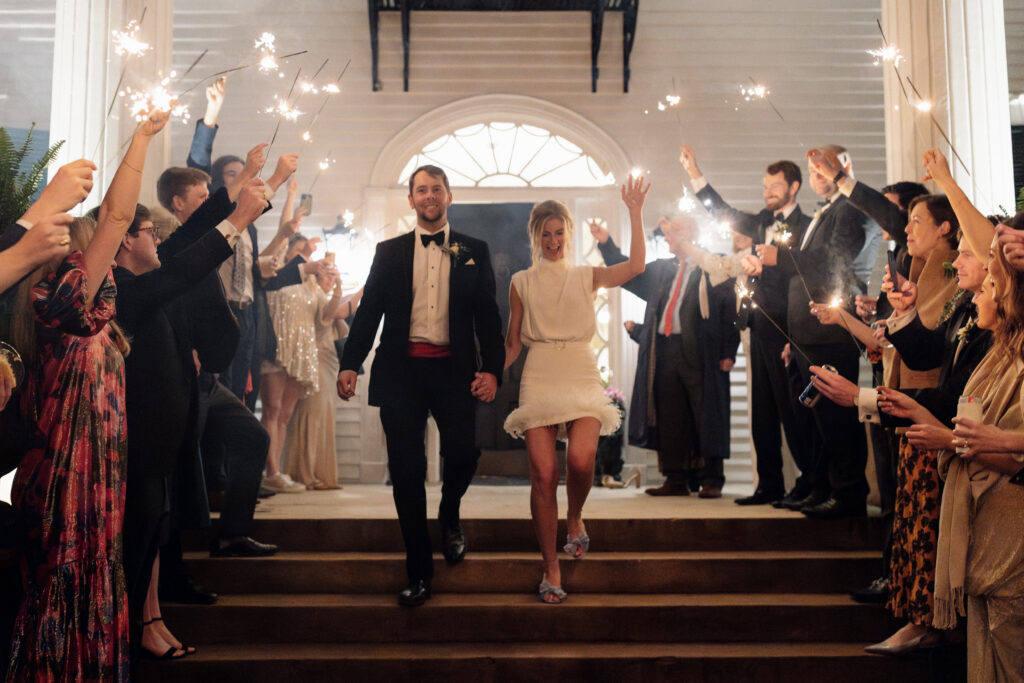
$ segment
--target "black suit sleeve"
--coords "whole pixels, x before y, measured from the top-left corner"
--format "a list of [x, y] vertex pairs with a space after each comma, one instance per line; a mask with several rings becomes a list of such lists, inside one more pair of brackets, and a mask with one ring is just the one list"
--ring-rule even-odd
[[830, 226], [818, 225], [814, 230], [829, 229], [827, 239], [805, 249], [797, 250], [787, 249], [788, 254], [778, 253], [777, 266], [788, 278], [802, 275], [813, 296], [823, 296], [836, 290], [837, 279], [842, 286], [843, 293], [852, 282], [852, 262], [864, 245], [866, 216], [847, 202], [832, 208], [837, 214], [832, 217]]
[[713, 300], [709, 303], [716, 307], [721, 331], [722, 346], [718, 356], [719, 360], [728, 358], [734, 361], [740, 342], [740, 331], [736, 324], [737, 316], [736, 310], [735, 285], [728, 281], [710, 289], [709, 296]]
[[296, 256], [287, 264], [283, 267], [271, 278], [265, 280], [263, 288], [268, 291], [275, 291], [291, 285], [302, 283], [302, 277], [300, 266], [307, 261], [301, 256]]
[[19, 224], [15, 223], [6, 227], [0, 237], [0, 251], [6, 250], [15, 244], [26, 234], [27, 230]]
[[910, 369], [918, 371], [926, 371], [942, 365], [946, 348], [946, 337], [952, 319], [933, 329], [927, 328], [916, 314], [913, 319], [896, 332], [885, 334], [901, 356], [903, 361]]
[[339, 369], [357, 371], [370, 351], [383, 315], [385, 306], [385, 295], [388, 279], [385, 271], [388, 260], [385, 251], [384, 243], [379, 243], [376, 248], [374, 258], [363, 291], [363, 295], [354, 317], [340, 362]]
[[231, 255], [232, 250], [224, 236], [217, 232], [211, 231], [197, 242], [154, 270], [133, 278], [128, 286], [118, 287], [117, 306], [119, 317], [141, 317], [184, 293]]
[[757, 219], [755, 215], [736, 209], [727, 203], [712, 186], [709, 184], [696, 193], [703, 206], [719, 221], [728, 221], [736, 231], [747, 236], [756, 241], [760, 241], [764, 238], [759, 233]]
[[158, 253], [162, 261], [169, 260], [228, 218], [234, 210], [234, 203], [229, 200], [226, 188], [221, 188], [200, 205], [186, 221], [173, 233], [158, 246]]
[[239, 326], [228, 304], [218, 275], [214, 272], [208, 275], [189, 292], [189, 312], [192, 343], [197, 353], [203, 369], [210, 372], [223, 372], [229, 367], [236, 351], [240, 336]]
[[476, 259], [479, 268], [478, 283], [473, 303], [475, 335], [479, 344], [481, 359], [481, 372], [493, 374], [500, 384], [502, 380], [505, 352], [501, 329], [501, 319], [496, 300], [496, 290], [495, 279], [487, 244], [481, 241], [479, 245], [479, 255]]
[[[635, 276], [621, 286], [623, 288], [647, 302], [651, 292], [655, 275], [652, 272], [651, 264], [649, 262], [644, 272]], [[598, 248], [606, 265], [609, 266], [628, 261], [628, 257], [623, 254], [611, 237], [604, 243], [599, 243]]]
[[849, 197], [849, 203], [871, 218], [899, 244], [905, 247], [907, 243], [906, 227], [908, 220], [907, 213], [891, 202], [881, 193], [862, 182], [857, 181]]
[[630, 338], [635, 342], [639, 344], [641, 339], [643, 335], [643, 331], [645, 327], [645, 323], [635, 323], [633, 331], [630, 333], [628, 333]]

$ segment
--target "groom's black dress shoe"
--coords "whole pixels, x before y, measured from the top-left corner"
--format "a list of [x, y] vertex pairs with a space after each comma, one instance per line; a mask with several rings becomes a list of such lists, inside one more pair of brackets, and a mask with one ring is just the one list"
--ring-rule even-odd
[[439, 520], [441, 530], [443, 555], [448, 563], [452, 564], [456, 564], [462, 561], [466, 554], [467, 546], [465, 536], [460, 523], [457, 521], [453, 523], [448, 523], [443, 520]]
[[838, 519], [854, 517], [866, 517], [866, 507], [864, 502], [856, 503], [844, 502], [832, 497], [821, 503], [801, 508], [800, 512], [809, 517], [820, 519]]
[[403, 606], [419, 606], [425, 603], [431, 596], [431, 583], [427, 580], [418, 580], [413, 582], [406, 588], [401, 591], [398, 596], [398, 603]]

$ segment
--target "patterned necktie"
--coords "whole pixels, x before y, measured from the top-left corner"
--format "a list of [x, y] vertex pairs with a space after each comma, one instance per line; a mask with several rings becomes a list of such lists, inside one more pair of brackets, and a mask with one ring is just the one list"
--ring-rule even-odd
[[676, 283], [671, 297], [665, 311], [665, 323], [663, 332], [666, 337], [671, 335], [673, 330], [673, 321], [676, 305], [681, 289], [683, 278], [683, 272], [684, 264], [680, 264]]

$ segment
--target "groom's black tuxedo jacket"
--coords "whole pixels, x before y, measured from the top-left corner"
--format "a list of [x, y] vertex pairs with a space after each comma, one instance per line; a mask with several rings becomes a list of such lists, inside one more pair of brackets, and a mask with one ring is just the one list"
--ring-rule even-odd
[[[371, 405], [380, 406], [399, 394], [396, 390], [407, 379], [408, 349], [413, 292], [413, 267], [415, 231], [378, 243], [361, 302], [351, 328], [340, 363], [340, 370], [357, 370], [370, 351], [382, 316], [384, 326], [371, 370], [368, 401]], [[450, 231], [449, 245], [460, 244], [459, 255], [450, 257], [449, 312], [449, 332], [454, 379], [464, 384], [467, 392], [476, 371], [489, 372], [501, 380], [505, 356], [500, 317], [495, 298], [495, 280], [486, 242]]]

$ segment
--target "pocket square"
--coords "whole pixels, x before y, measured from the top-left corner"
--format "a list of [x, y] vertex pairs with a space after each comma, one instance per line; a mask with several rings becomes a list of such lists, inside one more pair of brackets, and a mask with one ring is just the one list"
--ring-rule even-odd
[[465, 265], [469, 266], [474, 265], [476, 265], [474, 259], [471, 258], [467, 261], [466, 261]]

